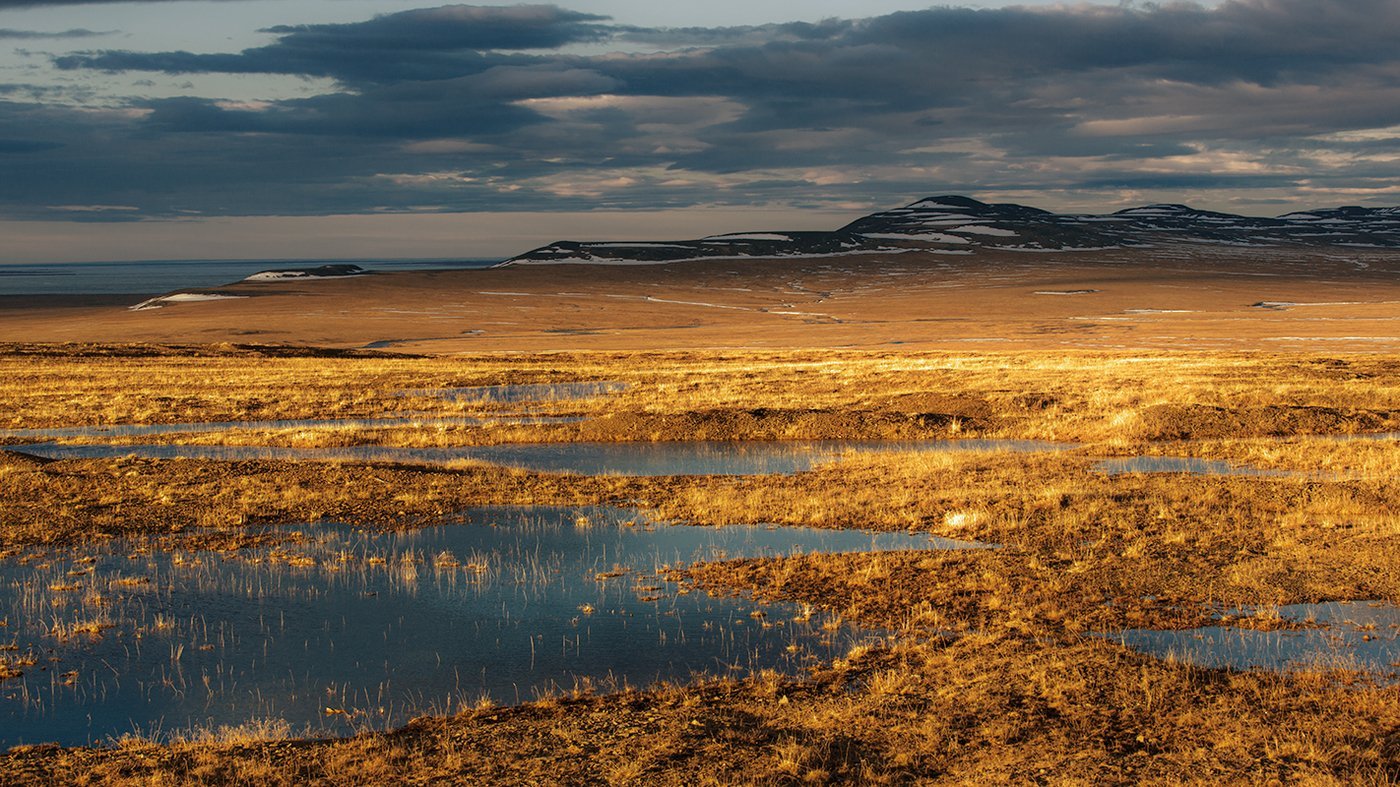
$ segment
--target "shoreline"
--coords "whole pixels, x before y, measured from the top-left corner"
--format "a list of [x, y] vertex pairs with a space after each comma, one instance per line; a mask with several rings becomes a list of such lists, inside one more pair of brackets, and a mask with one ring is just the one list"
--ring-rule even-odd
[[0, 294], [0, 312], [62, 310], [89, 308], [127, 307], [159, 295], [159, 293], [48, 293], [44, 294]]

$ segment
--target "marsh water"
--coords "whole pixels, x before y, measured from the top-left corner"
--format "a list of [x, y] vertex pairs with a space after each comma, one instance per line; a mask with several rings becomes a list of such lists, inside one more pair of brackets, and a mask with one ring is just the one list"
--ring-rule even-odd
[[1138, 473], [1181, 473], [1203, 475], [1251, 476], [1268, 477], [1292, 477], [1306, 474], [1296, 471], [1258, 468], [1234, 464], [1225, 460], [1217, 460], [1193, 457], [1155, 456], [1137, 456], [1105, 459], [1094, 464], [1095, 470], [1110, 475]]
[[335, 525], [299, 527], [300, 542], [228, 552], [168, 550], [137, 540], [116, 540], [92, 547], [28, 553], [0, 562], [2, 656], [33, 661], [20, 677], [0, 682], [0, 746], [42, 741], [82, 744], [132, 732], [157, 734], [285, 718], [299, 734], [336, 734], [399, 725], [416, 715], [460, 709], [486, 697], [498, 704], [518, 703], [552, 691], [690, 680], [694, 675], [743, 675], [768, 668], [792, 675], [879, 635], [795, 606], [685, 592], [659, 573], [697, 561], [794, 553], [975, 548], [985, 546], [912, 534], [739, 526], [707, 528], [649, 523], [635, 512], [610, 508], [497, 507], [470, 510], [458, 523], [409, 532], [373, 533]]
[[[130, 455], [149, 458], [254, 459], [332, 461], [368, 461], [437, 464], [468, 460], [545, 472], [635, 476], [784, 474], [805, 471], [851, 452], [937, 451], [988, 451], [1031, 452], [1071, 450], [1077, 444], [1037, 440], [966, 439], [909, 441], [889, 440], [516, 443], [502, 445], [412, 448], [369, 445], [341, 447], [286, 447], [272, 446], [76, 444], [44, 442], [13, 446], [19, 450], [48, 458], [106, 458]], [[472, 426], [500, 424], [557, 424], [582, 422], [582, 417], [533, 414], [529, 405], [584, 400], [625, 391], [630, 385], [615, 379], [400, 390], [398, 396], [497, 406], [505, 411], [471, 416], [442, 416], [424, 413], [375, 418], [273, 420], [0, 429], [0, 440], [46, 440], [124, 438], [186, 433], [210, 433], [237, 429], [258, 430]], [[1244, 466], [1199, 457], [1137, 456], [1102, 459], [1093, 468], [1105, 474], [1158, 473], [1279, 477], [1309, 477], [1309, 473]], [[1400, 438], [1400, 433], [1316, 436], [1324, 440], [1387, 440]]]
[[265, 459], [271, 460], [368, 461], [416, 464], [472, 460], [544, 472], [566, 472], [590, 475], [625, 475], [629, 476], [785, 474], [807, 470], [852, 452], [930, 451], [1040, 451], [1064, 449], [1061, 444], [1019, 440], [976, 440], [908, 441], [872, 440], [868, 441], [718, 441], [707, 442], [541, 443], [449, 447], [405, 448], [379, 446], [317, 447], [190, 445], [129, 445], [40, 443], [14, 446], [17, 450], [49, 458], [106, 458], [132, 455], [153, 458], [181, 457], [234, 460]]
[[450, 426], [529, 425], [572, 423], [582, 421], [581, 417], [561, 416], [442, 416], [423, 414], [411, 414], [392, 417], [329, 419], [293, 419], [250, 421], [194, 422], [155, 424], [125, 424], [90, 426], [0, 429], [0, 439], [51, 439], [117, 437], [137, 437], [174, 434], [211, 433], [235, 430], [286, 430], [328, 428], [367, 429], [405, 427], [433, 428]]
[[1222, 626], [1183, 630], [1130, 630], [1104, 636], [1156, 657], [1169, 658], [1204, 667], [1256, 668], [1286, 670], [1320, 667], [1353, 669], [1381, 676], [1400, 676], [1400, 607], [1388, 603], [1356, 601], [1290, 605], [1277, 608], [1280, 619], [1307, 625], [1303, 628], [1265, 631]]
[[476, 402], [506, 404], [514, 404], [558, 400], [576, 400], [596, 397], [627, 390], [628, 383], [617, 381], [577, 381], [573, 382], [517, 384], [447, 388], [410, 389], [399, 392], [400, 396], [434, 398], [457, 402]]
[[[512, 411], [471, 416], [447, 416], [424, 412], [365, 418], [260, 420], [192, 422], [156, 424], [120, 424], [41, 428], [0, 428], [0, 439], [40, 439], [134, 437], [172, 434], [220, 432], [234, 430], [273, 430], [327, 428], [358, 428], [363, 429], [420, 426], [427, 428], [442, 426], [478, 426], [482, 425], [575, 423], [584, 419], [576, 416], [545, 416]], [[453, 402], [509, 405], [530, 404], [554, 401], [573, 401], [595, 397], [624, 390], [628, 385], [615, 381], [584, 381], [580, 382], [499, 385], [451, 388], [411, 389], [398, 392], [398, 396], [448, 400]]]

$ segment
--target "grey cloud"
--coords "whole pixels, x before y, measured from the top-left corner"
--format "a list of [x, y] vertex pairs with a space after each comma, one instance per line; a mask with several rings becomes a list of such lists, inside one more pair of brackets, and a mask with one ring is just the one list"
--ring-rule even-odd
[[476, 75], [427, 83], [409, 82], [368, 88], [358, 93], [335, 93], [281, 102], [270, 108], [228, 107], [221, 102], [195, 98], [168, 99], [148, 103], [147, 125], [171, 132], [188, 133], [224, 132], [416, 139], [451, 136], [488, 135], [514, 131], [526, 125], [546, 121], [537, 113], [515, 102], [523, 99], [563, 94], [573, 96], [604, 92], [616, 85], [614, 80], [589, 70], [548, 67], [495, 67]]
[[[1243, 80], [1266, 84], [1293, 79], [1315, 80], [1339, 68], [1394, 59], [1395, 30], [1400, 29], [1400, 5], [1386, 0], [1348, 0], [1323, 6], [1312, 0], [1235, 0], [1212, 9], [1184, 2], [1146, 8], [1081, 6], [1048, 10], [1025, 7], [993, 9], [937, 8], [861, 20], [735, 28], [646, 29], [605, 24], [604, 18], [546, 6], [494, 7], [451, 6], [385, 15], [361, 23], [268, 28], [282, 37], [272, 45], [229, 55], [192, 56], [187, 53], [96, 52], [59, 59], [59, 67], [125, 70], [299, 73], [360, 79], [373, 78], [374, 64], [354, 63], [354, 59], [378, 61], [380, 80], [461, 76], [473, 54], [489, 50], [544, 49], [607, 38], [702, 47], [700, 51], [661, 60], [645, 59], [639, 68], [619, 60], [616, 73], [638, 79], [638, 90], [660, 85], [693, 94], [716, 89], [774, 91], [795, 86], [827, 85], [826, 92], [876, 91], [896, 95], [912, 89], [914, 97], [953, 90], [958, 82], [982, 86], [1006, 79], [1035, 78], [1058, 72], [1100, 69], [1132, 70], [1142, 77], [1167, 77], [1207, 84]], [[418, 64], [406, 70], [399, 59]]]
[[[1148, 6], [973, 9], [937, 8], [868, 19], [710, 29], [638, 29], [550, 6], [436, 8], [387, 15], [352, 24], [273, 27], [273, 44], [230, 54], [94, 52], [57, 58], [60, 69], [299, 74], [334, 78], [342, 87], [322, 95], [255, 106], [193, 98], [130, 102], [130, 114], [94, 117], [13, 106], [0, 114], [0, 140], [53, 140], [63, 152], [0, 147], [0, 211], [18, 212], [33, 204], [131, 204], [154, 216], [187, 209], [215, 213], [355, 212], [429, 205], [445, 210], [674, 206], [719, 200], [732, 205], [829, 199], [883, 202], [930, 190], [1239, 190], [1271, 197], [1290, 188], [1378, 184], [1400, 176], [1390, 140], [1327, 140], [1329, 133], [1400, 125], [1400, 5], [1390, 0], [1233, 0], [1213, 9], [1185, 3]], [[564, 45], [608, 39], [672, 51], [587, 56], [551, 51]], [[51, 167], [56, 176], [41, 183], [32, 173]]]
[[599, 23], [607, 18], [570, 11], [553, 6], [531, 5], [497, 7], [456, 5], [386, 14], [358, 23], [279, 26], [263, 30], [280, 36], [276, 43], [235, 54], [195, 54], [181, 51], [154, 53], [107, 51], [70, 54], [54, 59], [58, 68], [177, 73], [272, 73], [330, 77], [349, 83], [380, 83], [451, 78], [479, 72], [495, 64], [539, 62], [535, 57], [498, 53], [503, 51], [552, 50], [569, 44], [601, 40], [609, 35], [609, 28]]
[[172, 74], [222, 73], [237, 74], [283, 74], [333, 78], [344, 82], [361, 84], [445, 79], [475, 73], [504, 62], [535, 62], [529, 59], [486, 55], [473, 51], [444, 53], [431, 51], [409, 52], [390, 58], [367, 57], [351, 48], [308, 51], [279, 45], [244, 50], [238, 54], [208, 54], [179, 51], [152, 53], [109, 51], [65, 55], [54, 58], [55, 65], [64, 70], [88, 69], [115, 72], [139, 71]]
[[23, 139], [0, 139], [0, 155], [7, 154], [18, 154], [33, 153], [51, 150], [62, 146], [56, 143], [41, 140]]
[[108, 33], [83, 29], [72, 29], [64, 31], [56, 31], [50, 32], [0, 28], [0, 40], [27, 40], [94, 37], [107, 35]]
[[663, 48], [709, 47], [743, 45], [755, 45], [784, 40], [792, 41], [829, 39], [849, 31], [853, 23], [845, 20], [830, 19], [815, 23], [800, 22], [749, 26], [710, 28], [700, 27], [668, 28], [618, 27], [614, 29], [614, 37], [619, 40], [648, 44]]
[[[17, 9], [40, 8], [62, 6], [106, 4], [128, 2], [164, 2], [172, 0], [0, 0], [0, 10], [9, 9]], [[208, 1], [230, 2], [235, 0], [210, 0]]]
[[[361, 95], [334, 94], [280, 103], [275, 109], [259, 110], [223, 107], [219, 102], [195, 98], [168, 99], [149, 103], [150, 113], [145, 123], [155, 130], [180, 133], [249, 133], [409, 139], [456, 135], [478, 135], [505, 132], [539, 120], [536, 114], [520, 107], [471, 100], [440, 102], [433, 98], [425, 101], [413, 95], [415, 91], [392, 88]], [[369, 111], [369, 101], [377, 101], [381, 111]]]
[[435, 50], [444, 51], [503, 49], [555, 49], [570, 43], [601, 40], [609, 35], [608, 26], [597, 24], [608, 17], [570, 11], [550, 5], [486, 6], [451, 5], [387, 14], [359, 23], [282, 26], [267, 28], [264, 32], [282, 34], [281, 44], [296, 49], [353, 49], [376, 52]]

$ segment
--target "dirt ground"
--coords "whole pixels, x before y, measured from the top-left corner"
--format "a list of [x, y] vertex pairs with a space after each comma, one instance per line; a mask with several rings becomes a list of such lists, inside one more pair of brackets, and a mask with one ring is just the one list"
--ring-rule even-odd
[[240, 299], [172, 304], [139, 312], [110, 304], [57, 306], [50, 300], [8, 299], [0, 304], [0, 342], [222, 342], [378, 348], [423, 353], [740, 348], [984, 349], [1073, 347], [1376, 351], [1399, 348], [1400, 260], [1391, 252], [1168, 247], [1154, 249], [1059, 253], [985, 252], [966, 257], [917, 253], [782, 260], [715, 261], [654, 266], [523, 266], [483, 270], [385, 273], [343, 279], [237, 284], [216, 291]]

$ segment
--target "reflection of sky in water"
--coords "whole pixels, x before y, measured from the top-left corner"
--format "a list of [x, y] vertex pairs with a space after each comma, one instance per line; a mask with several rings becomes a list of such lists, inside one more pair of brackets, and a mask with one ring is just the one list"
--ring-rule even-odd
[[0, 429], [0, 439], [7, 438], [19, 439], [44, 438], [130, 437], [151, 435], [220, 432], [235, 429], [263, 430], [331, 428], [360, 428], [367, 429], [416, 426], [426, 428], [449, 426], [513, 425], [575, 423], [583, 419], [576, 417], [520, 416], [485, 417], [407, 415], [394, 417], [329, 419], [303, 419], [252, 421], [196, 422], [165, 424], [136, 424], [20, 429]]
[[216, 459], [341, 460], [411, 463], [442, 463], [460, 460], [475, 460], [545, 472], [570, 472], [591, 475], [659, 476], [664, 475], [742, 475], [799, 472], [838, 458], [845, 452], [918, 451], [1037, 451], [1061, 449], [1063, 445], [1033, 441], [995, 440], [954, 440], [950, 441], [810, 441], [746, 442], [736, 441], [653, 443], [544, 443], [434, 448], [406, 448], [363, 446], [314, 448], [251, 446], [157, 445], [63, 445], [44, 443], [15, 446], [17, 450], [52, 458], [99, 458], [131, 455], [158, 458], [182, 457]]
[[[313, 543], [230, 553], [146, 551], [138, 541], [117, 541], [87, 550], [35, 553], [0, 563], [5, 644], [18, 648], [4, 657], [38, 656], [22, 677], [0, 682], [0, 745], [55, 740], [72, 745], [136, 730], [177, 730], [283, 717], [295, 727], [337, 734], [401, 724], [417, 714], [458, 708], [488, 694], [498, 704], [531, 699], [541, 690], [574, 688], [578, 678], [643, 686], [658, 680], [687, 680], [693, 673], [742, 674], [767, 667], [792, 674], [821, 660], [834, 659], [871, 634], [787, 604], [756, 605], [748, 600], [679, 592], [655, 572], [699, 560], [793, 553], [975, 547], [922, 535], [790, 528], [654, 526], [623, 509], [501, 508], [472, 509], [460, 524], [402, 533], [372, 534], [339, 526], [307, 527]], [[52, 628], [93, 620], [112, 624], [100, 637], [55, 638]]]
[[1135, 473], [1183, 473], [1209, 475], [1284, 477], [1302, 475], [1293, 471], [1255, 468], [1244, 465], [1237, 466], [1226, 460], [1214, 460], [1195, 457], [1147, 456], [1103, 459], [1095, 464], [1095, 470], [1111, 475]]
[[1172, 657], [1188, 663], [1208, 667], [1296, 669], [1316, 666], [1354, 668], [1382, 675], [1400, 673], [1400, 607], [1380, 602], [1330, 602], [1282, 606], [1278, 611], [1285, 620], [1316, 623], [1323, 627], [1299, 630], [1261, 631], [1223, 627], [1211, 627], [1177, 631], [1133, 630], [1101, 635], [1157, 657]]
[[400, 392], [400, 396], [443, 399], [454, 401], [473, 401], [503, 403], [514, 403], [585, 399], [623, 391], [628, 388], [628, 383], [616, 381], [581, 381], [573, 382], [527, 384], [514, 384], [449, 388], [414, 389]]
[[[584, 419], [577, 417], [532, 416], [513, 413], [493, 414], [481, 417], [451, 416], [445, 417], [422, 413], [372, 418], [263, 420], [257, 421], [191, 422], [167, 424], [119, 424], [115, 425], [0, 429], [0, 439], [52, 439], [115, 436], [126, 437], [167, 434], [220, 432], [235, 429], [375, 428], [417, 426], [429, 427], [458, 425], [575, 423]], [[624, 390], [628, 384], [611, 381], [589, 381], [564, 383], [526, 384], [409, 390], [400, 392], [400, 396], [442, 399], [458, 402], [513, 404], [554, 400], [576, 400]]]

